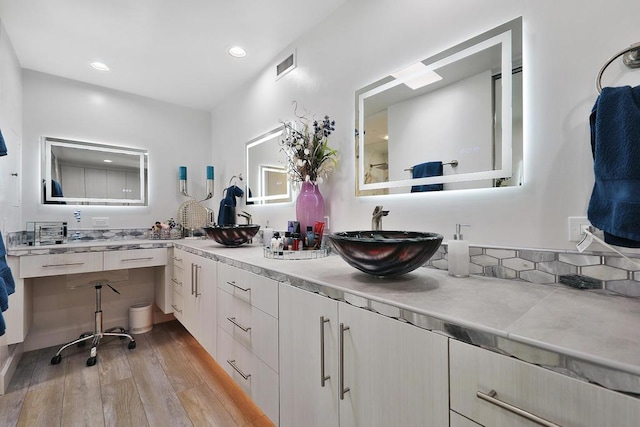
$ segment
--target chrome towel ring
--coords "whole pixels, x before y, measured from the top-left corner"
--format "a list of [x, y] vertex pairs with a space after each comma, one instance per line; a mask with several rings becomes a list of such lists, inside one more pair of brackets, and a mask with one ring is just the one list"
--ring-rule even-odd
[[596, 81], [596, 87], [599, 93], [601, 93], [602, 89], [601, 79], [604, 72], [607, 67], [615, 60], [619, 57], [623, 55], [623, 63], [630, 68], [640, 68], [640, 42], [638, 42], [612, 56], [603, 66], [600, 70], [597, 76]]

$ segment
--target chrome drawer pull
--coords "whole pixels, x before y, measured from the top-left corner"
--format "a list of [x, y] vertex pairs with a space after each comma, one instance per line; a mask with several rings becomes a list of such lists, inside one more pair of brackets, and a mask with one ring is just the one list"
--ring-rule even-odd
[[325, 319], [323, 315], [320, 318], [320, 350], [321, 356], [320, 361], [321, 367], [320, 365], [321, 377], [321, 387], [324, 387], [327, 380], [330, 379], [330, 376], [325, 374], [325, 326], [324, 324], [329, 322], [329, 319]]
[[248, 292], [252, 289], [250, 288], [243, 288], [235, 284], [235, 281], [227, 281], [226, 283], [244, 292]]
[[487, 394], [477, 390], [477, 397], [488, 402], [520, 416], [539, 425], [547, 427], [562, 427], [559, 425], [551, 422], [538, 416], [503, 401], [497, 399], [497, 392], [494, 390], [492, 390]]
[[173, 258], [175, 261], [182, 262], [182, 258], [179, 258], [175, 256], [173, 256]]
[[129, 258], [120, 260], [123, 262], [132, 261], [134, 261], [153, 260], [155, 258], [151, 257], [141, 257], [137, 258]]
[[246, 380], [248, 380], [251, 376], [251, 374], [244, 374], [235, 364], [235, 360], [227, 360], [227, 363], [238, 373]]
[[171, 307], [177, 312], [182, 313], [182, 310], [178, 309], [176, 305], [172, 304], [171, 303]]
[[74, 266], [86, 264], [83, 262], [76, 262], [74, 263], [68, 263], [54, 264], [50, 264], [44, 265], [41, 267], [55, 267]]
[[171, 278], [171, 281], [175, 284], [180, 285], [178, 286], [183, 286], [182, 282], [177, 281], [175, 278]]
[[344, 388], [344, 332], [351, 328], [348, 326], [344, 326], [344, 324], [340, 322], [340, 336], [339, 340], [340, 344], [340, 361], [339, 384], [340, 400], [344, 400], [344, 395], [351, 390], [349, 387]]
[[233, 318], [227, 318], [227, 320], [245, 332], [249, 332], [251, 329], [251, 327], [245, 327], [238, 323], [237, 322], [235, 318], [235, 317]]

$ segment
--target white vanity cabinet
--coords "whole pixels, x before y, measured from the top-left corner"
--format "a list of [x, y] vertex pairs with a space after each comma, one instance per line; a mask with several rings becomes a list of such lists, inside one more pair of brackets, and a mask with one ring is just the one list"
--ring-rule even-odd
[[[560, 426], [602, 427], [609, 426], [613, 427], [638, 426], [640, 422], [640, 400], [565, 376], [525, 362], [457, 341], [450, 340], [450, 369], [451, 409], [484, 426], [530, 426], [539, 425], [529, 419], [538, 417]], [[523, 411], [522, 415], [517, 415], [503, 407], [517, 408]], [[488, 395], [492, 399], [480, 398]]]
[[218, 263], [218, 336], [217, 361], [274, 423], [278, 425], [279, 415], [279, 395], [278, 320], [278, 282], [273, 280], [224, 263]]
[[449, 426], [448, 383], [448, 351], [447, 338], [399, 321], [281, 283], [279, 292], [280, 302], [280, 409], [282, 426], [372, 426], [404, 425]]
[[190, 253], [181, 249], [174, 248], [172, 262], [173, 266], [172, 281], [174, 288], [173, 303], [174, 315], [196, 339], [213, 357], [216, 353], [216, 336], [217, 262], [213, 260]]

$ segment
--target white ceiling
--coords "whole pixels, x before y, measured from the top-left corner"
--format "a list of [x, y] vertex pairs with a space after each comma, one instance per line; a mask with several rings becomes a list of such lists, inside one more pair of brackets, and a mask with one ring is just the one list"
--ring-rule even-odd
[[[336, 9], [347, 0], [45, 0], [0, 0], [0, 18], [6, 29], [22, 67], [33, 70], [136, 94], [201, 110], [212, 110], [230, 90], [238, 87], [276, 59], [278, 54], [293, 41]], [[227, 52], [228, 48], [239, 44], [247, 50], [247, 57], [240, 59], [231, 57]], [[89, 67], [89, 62], [98, 60], [111, 66], [110, 72], [99, 72]]]

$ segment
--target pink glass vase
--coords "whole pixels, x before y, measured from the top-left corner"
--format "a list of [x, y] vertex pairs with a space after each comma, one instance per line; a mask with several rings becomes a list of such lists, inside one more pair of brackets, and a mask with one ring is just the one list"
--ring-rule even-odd
[[313, 227], [316, 221], [324, 222], [324, 200], [322, 194], [319, 192], [318, 185], [310, 182], [303, 182], [301, 189], [296, 201], [296, 218], [300, 223], [300, 230], [303, 235], [305, 234], [308, 226]]

